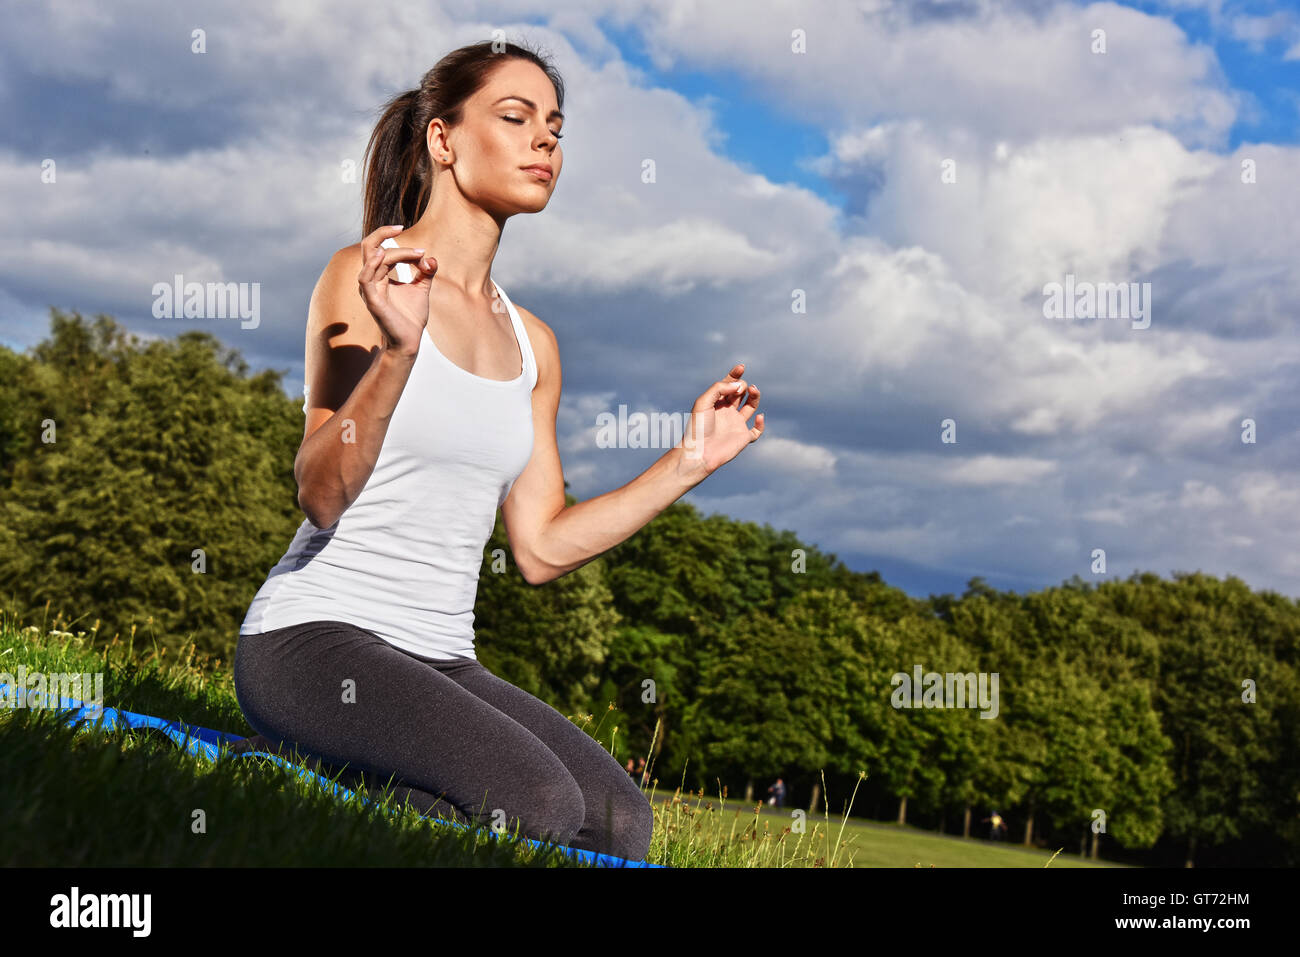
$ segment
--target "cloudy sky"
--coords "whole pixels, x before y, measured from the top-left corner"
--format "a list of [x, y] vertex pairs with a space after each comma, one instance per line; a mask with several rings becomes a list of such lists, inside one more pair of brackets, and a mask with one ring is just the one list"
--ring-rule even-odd
[[[63, 1], [7, 4], [0, 44], [0, 187], [8, 224], [0, 266], [0, 342], [21, 351], [47, 336], [50, 307], [111, 315], [142, 337], [205, 327], [258, 367], [284, 369], [286, 392], [301, 396], [305, 314], [312, 287], [332, 252], [361, 239], [360, 183], [351, 180], [384, 99], [415, 84], [443, 53], [501, 31], [549, 51], [566, 82], [563, 173], [547, 210], [510, 220], [492, 273], [513, 298], [552, 325], [561, 346], [565, 384], [558, 429], [569, 490], [582, 500], [625, 484], [663, 451], [598, 448], [595, 423], [602, 412], [682, 412], [737, 360], [762, 391], [767, 434], [685, 498], [702, 509], [784, 529], [917, 595], [961, 591], [975, 574], [997, 587], [1029, 591], [1079, 575], [1089, 580], [1199, 570], [1300, 597], [1300, 344], [1296, 222], [1300, 215], [1300, 9], [1286, 0], [1155, 0], [1134, 4], [966, 0], [811, 2], [198, 3]], [[153, 318], [154, 283], [186, 280], [260, 283], [260, 321]], [[1137, 295], [1059, 318], [1049, 316], [1053, 283], [1073, 292], [1118, 283]]]

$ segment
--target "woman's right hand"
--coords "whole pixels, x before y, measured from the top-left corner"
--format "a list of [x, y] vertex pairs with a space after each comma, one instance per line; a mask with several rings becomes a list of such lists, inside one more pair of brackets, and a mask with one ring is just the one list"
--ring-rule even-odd
[[[403, 226], [382, 226], [361, 241], [363, 265], [358, 275], [359, 289], [363, 301], [381, 329], [385, 350], [413, 359], [418, 352], [429, 315], [429, 297], [437, 264], [433, 257], [423, 258], [423, 250], [406, 247], [383, 248], [381, 242], [402, 232]], [[414, 280], [408, 284], [389, 280], [388, 274], [392, 266], [400, 262], [411, 262]]]

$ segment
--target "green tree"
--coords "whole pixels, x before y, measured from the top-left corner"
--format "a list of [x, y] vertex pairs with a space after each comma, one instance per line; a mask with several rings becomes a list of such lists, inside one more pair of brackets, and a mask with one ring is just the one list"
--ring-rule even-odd
[[0, 581], [13, 611], [30, 618], [48, 602], [73, 621], [101, 620], [101, 635], [124, 633], [150, 619], [159, 646], [178, 648], [192, 637], [200, 651], [228, 656], [251, 596], [283, 550], [299, 520], [291, 467], [302, 429], [301, 414], [279, 388], [281, 373], [268, 371], [248, 378], [246, 363], [206, 332], [194, 331], [139, 347], [132, 336], [128, 347], [110, 319], [102, 316], [91, 335], [78, 315], [67, 321], [55, 314], [52, 339], [35, 349], [25, 387], [27, 397], [0, 415], [28, 450], [12, 467], [0, 516]]
[[604, 560], [599, 558], [555, 580], [536, 587], [528, 585], [509, 558], [510, 552], [503, 524], [498, 513], [494, 531], [485, 548], [486, 560], [480, 575], [475, 611], [475, 642], [478, 658], [491, 671], [569, 715], [586, 714], [605, 703], [595, 701], [606, 660], [621, 618], [605, 580]]

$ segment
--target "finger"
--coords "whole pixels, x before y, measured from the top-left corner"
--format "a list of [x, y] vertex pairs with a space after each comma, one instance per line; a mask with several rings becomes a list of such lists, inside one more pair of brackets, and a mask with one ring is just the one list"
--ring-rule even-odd
[[380, 245], [385, 250], [383, 267], [391, 270], [389, 277], [392, 281], [405, 284], [414, 281], [415, 276], [409, 264], [412, 259], [417, 260], [424, 255], [424, 248], [403, 247], [399, 246], [395, 239], [391, 237], [384, 240]]
[[410, 285], [416, 285], [425, 284], [431, 286], [430, 282], [437, 270], [436, 260], [434, 260], [430, 257], [423, 257], [414, 266], [414, 272]]
[[359, 280], [363, 286], [372, 286], [376, 284], [378, 279], [383, 276], [382, 266], [384, 258], [384, 249], [375, 247], [368, 251], [363, 262], [363, 267], [359, 275]]
[[761, 412], [755, 420], [755, 426], [750, 429], [751, 438], [750, 442], [757, 440], [763, 433], [765, 429], [765, 417]]
[[733, 378], [726, 378], [713, 384], [696, 400], [692, 410], [696, 412], [705, 412], [727, 407], [728, 402], [739, 395], [744, 387], [744, 382], [738, 382]]
[[747, 385], [743, 379], [737, 380], [728, 379], [720, 383], [722, 387], [715, 396], [714, 401], [715, 405], [721, 407], [737, 407], [746, 394]]
[[368, 264], [373, 254], [372, 251], [384, 242], [391, 241], [392, 237], [401, 232], [404, 227], [397, 225], [389, 225], [378, 228], [364, 238], [361, 243], [362, 260]]
[[361, 244], [364, 253], [368, 256], [369, 250], [381, 244], [384, 240], [398, 235], [405, 227], [401, 225], [386, 225], [377, 228], [363, 239]]
[[373, 287], [378, 274], [378, 267], [382, 260], [382, 250], [377, 247], [372, 247], [371, 249], [363, 251], [362, 266], [358, 274], [358, 282], [364, 293], [367, 288]]
[[744, 417], [747, 421], [751, 414], [757, 410], [761, 397], [761, 393], [757, 386], [750, 385], [747, 393], [748, 397], [748, 404], [745, 406]]
[[363, 268], [359, 276], [359, 289], [363, 301], [369, 308], [373, 305], [377, 307], [387, 301], [387, 289], [389, 285], [387, 271], [383, 266], [383, 249], [376, 247]]
[[701, 411], [715, 408], [729, 396], [739, 396], [743, 383], [733, 379], [729, 378], [713, 383], [709, 390], [702, 394], [694, 407], [697, 411]]
[[425, 248], [401, 247], [381, 247], [380, 249], [383, 254], [383, 259], [385, 266], [390, 266], [398, 262], [417, 260], [424, 258]]
[[413, 283], [428, 283], [433, 277], [437, 269], [437, 263], [426, 257], [419, 260], [415, 267], [415, 274], [413, 278]]

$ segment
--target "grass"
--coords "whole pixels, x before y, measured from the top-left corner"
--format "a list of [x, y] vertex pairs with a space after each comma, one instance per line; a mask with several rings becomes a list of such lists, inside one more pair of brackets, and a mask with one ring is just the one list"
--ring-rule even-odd
[[[906, 825], [824, 815], [824, 820], [816, 822], [817, 836], [804, 842], [805, 856], [784, 866], [923, 867], [1038, 867], [1121, 867], [1126, 865], [1084, 859], [1058, 850], [1051, 854], [1022, 845], [942, 834]], [[782, 866], [778, 838], [783, 832], [790, 843], [792, 811], [739, 803], [706, 798], [699, 791], [683, 802], [678, 791], [670, 796], [654, 790], [653, 801], [670, 801], [670, 807], [656, 806], [656, 841], [661, 827], [669, 831], [671, 847], [688, 852], [679, 858], [661, 861], [676, 866]], [[750, 845], [749, 854], [711, 856], [704, 835], [728, 837], [738, 848]], [[812, 831], [815, 822], [809, 814], [805, 827]]]
[[[164, 737], [123, 728], [70, 727], [54, 710], [0, 708], [0, 746], [7, 772], [0, 781], [0, 817], [21, 840], [3, 842], [0, 866], [389, 866], [588, 867], [555, 848], [496, 838], [487, 827], [460, 828], [423, 818], [374, 781], [377, 797], [365, 804], [355, 795], [343, 800], [275, 763], [257, 758], [208, 762], [183, 753]], [[798, 821], [791, 811], [727, 800], [725, 787], [715, 799], [698, 792], [661, 791], [653, 778], [645, 790], [656, 817], [648, 862], [679, 867], [999, 867], [1098, 866], [1075, 856], [1049, 857], [1042, 851], [851, 819], [852, 795], [842, 816]], [[103, 673], [105, 705], [247, 736], [253, 735], [235, 699], [232, 667], [189, 650], [182, 660], [166, 661], [166, 647], [137, 656], [134, 627], [128, 641], [97, 642], [97, 626], [89, 633], [16, 625], [0, 617], [0, 672]]]

